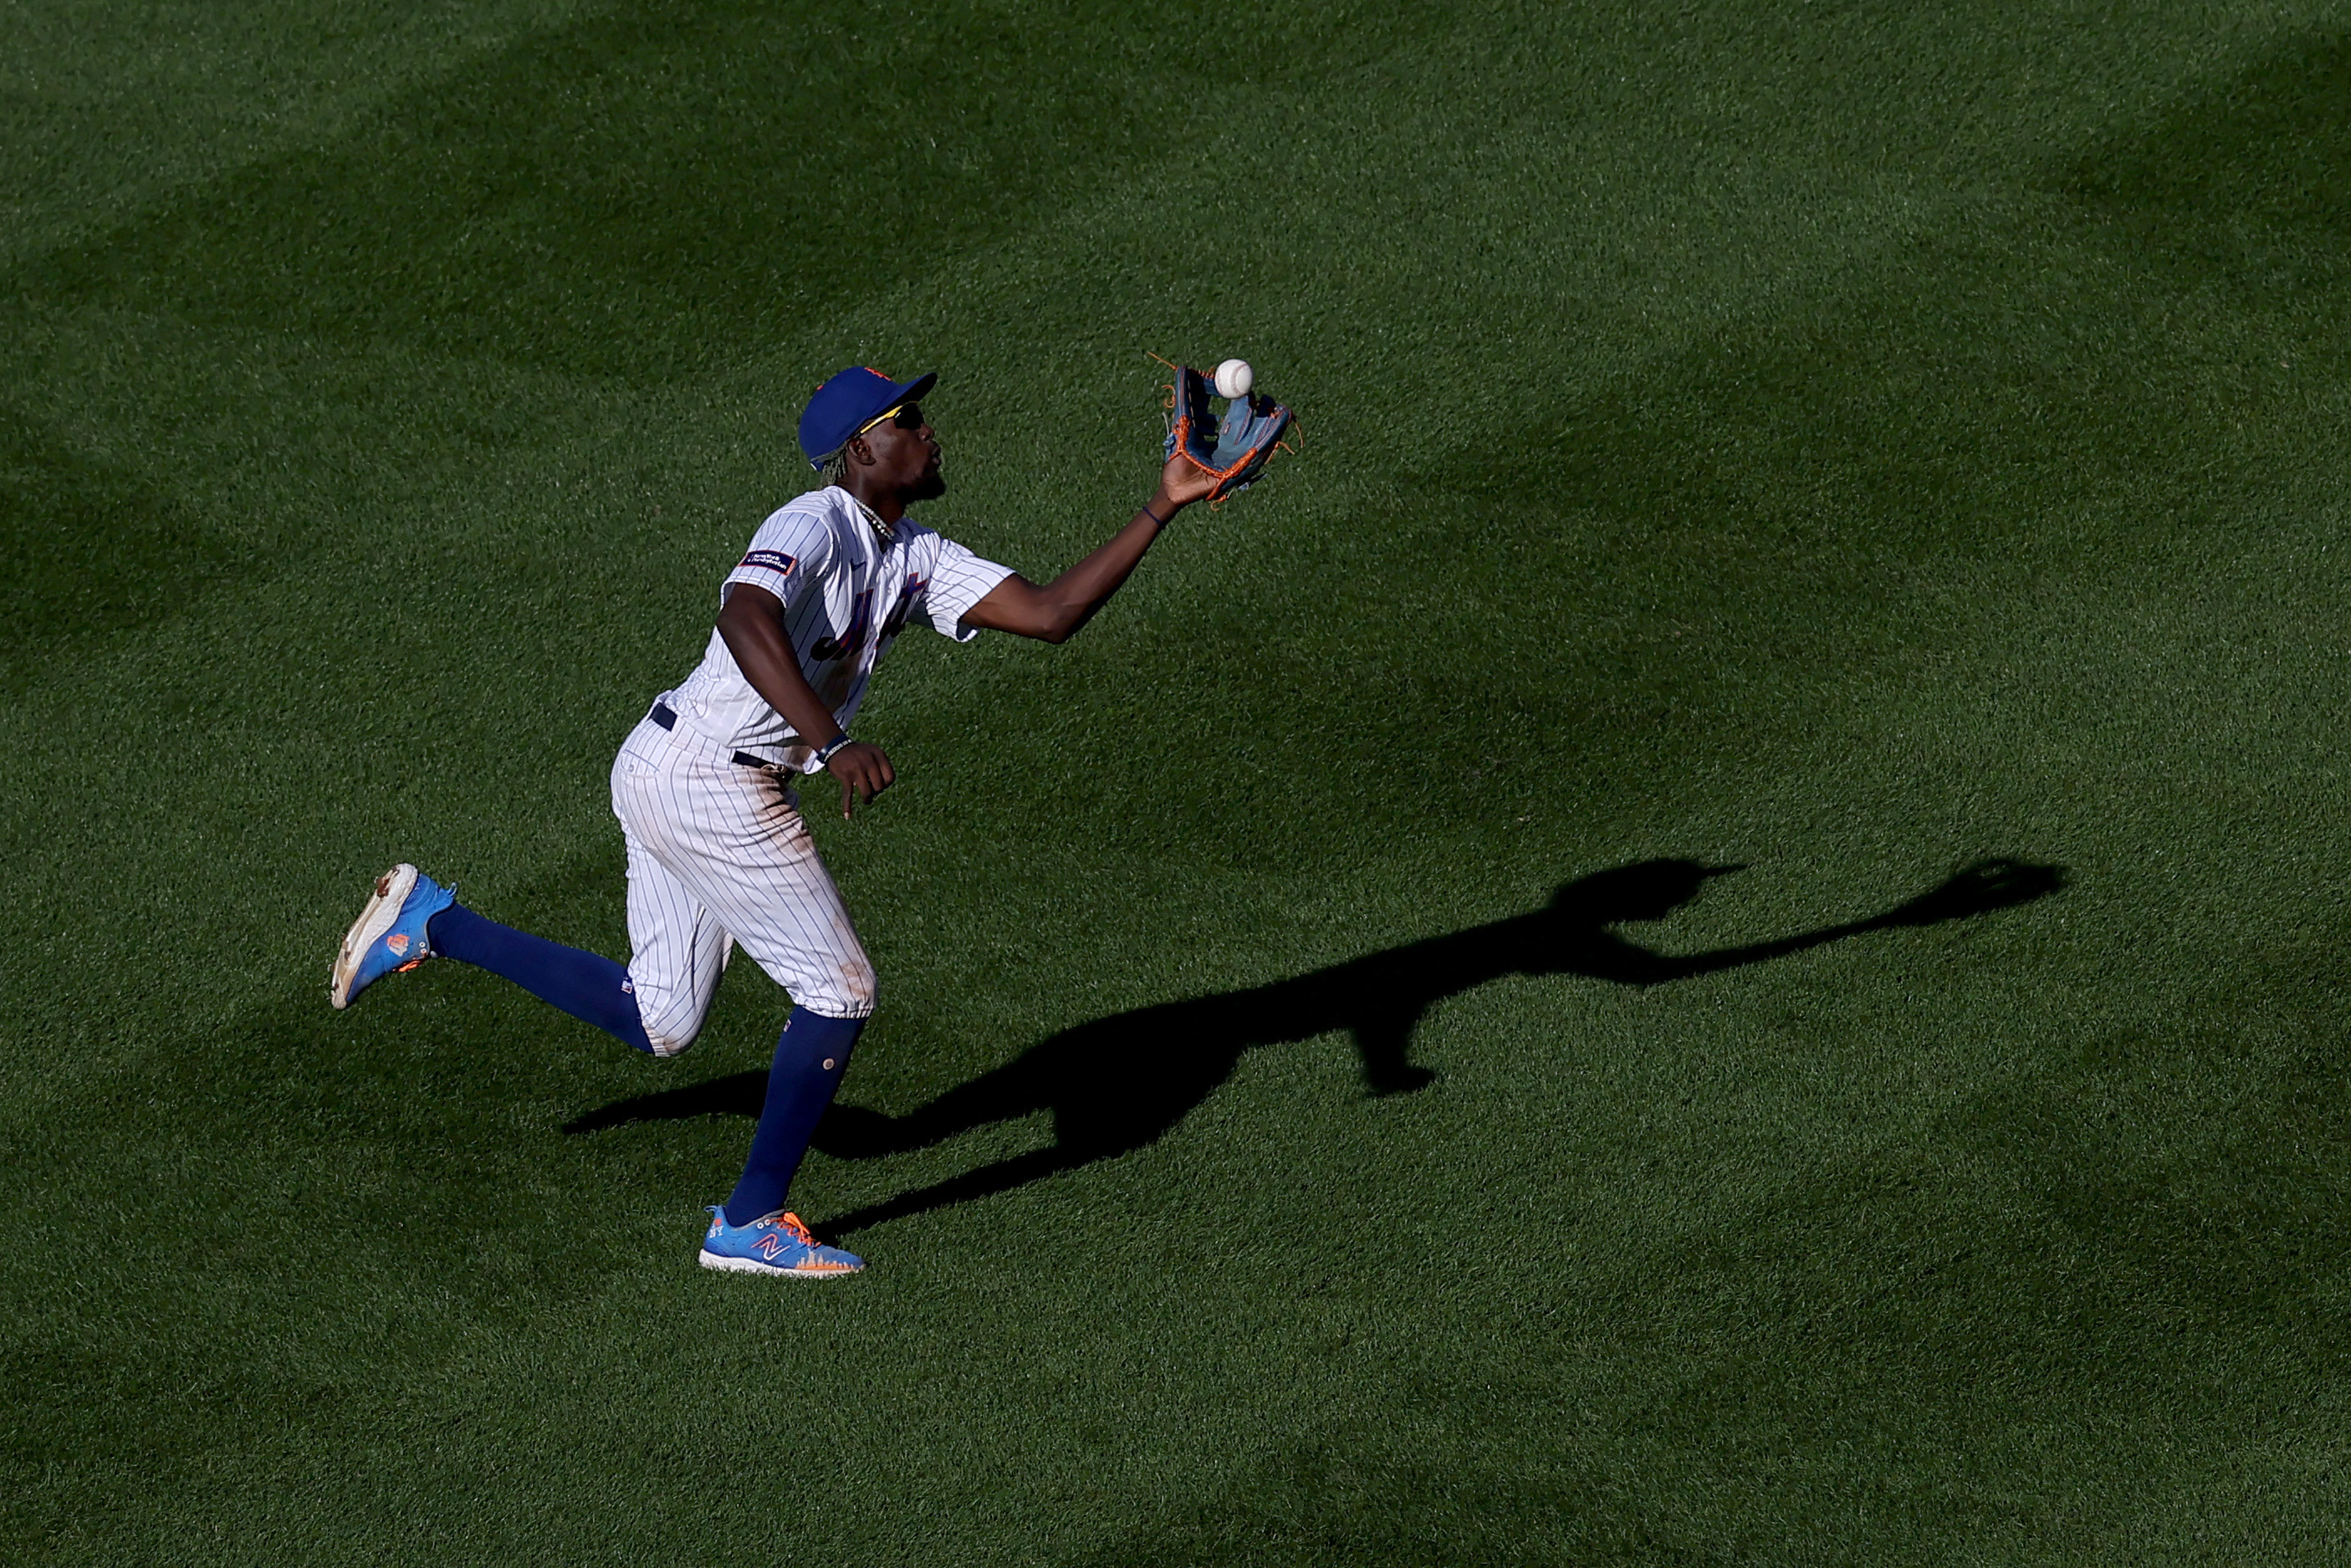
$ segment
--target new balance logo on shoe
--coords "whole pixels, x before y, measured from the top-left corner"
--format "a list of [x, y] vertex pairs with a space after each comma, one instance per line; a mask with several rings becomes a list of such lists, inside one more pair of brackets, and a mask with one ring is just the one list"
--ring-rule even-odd
[[723, 1207], [711, 1207], [712, 1220], [698, 1260], [707, 1269], [798, 1277], [830, 1277], [854, 1273], [863, 1269], [862, 1261], [852, 1254], [819, 1243], [794, 1214], [771, 1215], [737, 1228], [725, 1223]]

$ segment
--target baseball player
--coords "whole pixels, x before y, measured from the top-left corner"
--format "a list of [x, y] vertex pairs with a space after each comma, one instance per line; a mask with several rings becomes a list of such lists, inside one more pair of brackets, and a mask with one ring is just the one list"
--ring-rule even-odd
[[714, 1206], [698, 1260], [710, 1269], [806, 1278], [831, 1278], [862, 1270], [861, 1259], [819, 1242], [784, 1204], [794, 1174], [876, 1001], [875, 973], [801, 816], [789, 780], [822, 769], [839, 780], [843, 819], [893, 784], [893, 765], [881, 746], [852, 738], [852, 728], [873, 668], [906, 624], [925, 625], [961, 643], [987, 628], [1060, 643], [1078, 631], [1120, 587], [1177, 511], [1237, 482], [1189, 457], [1171, 433], [1169, 458], [1154, 497], [1106, 542], [1048, 585], [1038, 586], [912, 520], [907, 506], [945, 495], [940, 444], [920, 405], [936, 375], [900, 382], [871, 368], [848, 368], [826, 382], [805, 406], [799, 442], [825, 483], [768, 516], [721, 587], [718, 616], [701, 664], [680, 686], [661, 695], [622, 744], [611, 774], [611, 801], [627, 845], [628, 965], [506, 927], [455, 902], [455, 894], [405, 863], [382, 875], [343, 941], [331, 975], [330, 1001], [340, 1009], [382, 976], [448, 956], [493, 971], [644, 1053], [672, 1058], [695, 1041], [732, 944], [739, 946], [790, 994], [794, 1006], [776, 1049], [766, 1099], [741, 1177], [724, 1206]]

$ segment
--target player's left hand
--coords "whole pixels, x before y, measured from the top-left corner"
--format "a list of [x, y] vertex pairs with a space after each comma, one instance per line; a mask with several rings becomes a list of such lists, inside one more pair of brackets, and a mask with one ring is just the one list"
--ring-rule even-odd
[[1160, 486], [1152, 504], [1154, 511], [1162, 516], [1172, 516], [1178, 507], [1208, 498], [1218, 481], [1214, 474], [1201, 468], [1188, 457], [1180, 453], [1167, 460], [1164, 467]]
[[823, 766], [840, 780], [841, 787], [841, 813], [845, 821], [852, 818], [854, 802], [869, 803], [894, 781], [894, 771], [885, 753], [878, 746], [852, 740], [832, 755]]

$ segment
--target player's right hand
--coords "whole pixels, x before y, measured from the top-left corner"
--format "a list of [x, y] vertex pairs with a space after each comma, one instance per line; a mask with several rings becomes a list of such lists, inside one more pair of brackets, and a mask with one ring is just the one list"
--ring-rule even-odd
[[833, 754], [823, 766], [840, 780], [841, 787], [841, 813], [845, 821], [852, 819], [854, 801], [870, 802], [894, 781], [894, 770], [881, 747], [853, 740]]

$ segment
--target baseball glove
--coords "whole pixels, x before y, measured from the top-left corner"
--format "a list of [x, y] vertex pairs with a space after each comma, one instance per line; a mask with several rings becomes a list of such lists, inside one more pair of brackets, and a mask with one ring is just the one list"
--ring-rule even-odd
[[1176, 367], [1165, 451], [1170, 459], [1179, 455], [1216, 480], [1207, 498], [1214, 505], [1254, 482], [1259, 476], [1294, 419], [1290, 410], [1257, 392], [1231, 400], [1220, 421], [1211, 409], [1212, 386], [1201, 371], [1186, 367]]

